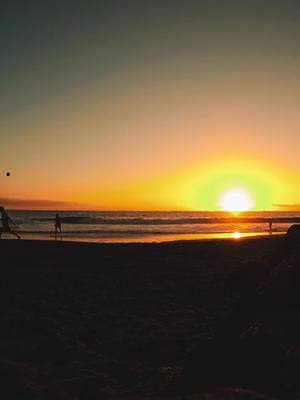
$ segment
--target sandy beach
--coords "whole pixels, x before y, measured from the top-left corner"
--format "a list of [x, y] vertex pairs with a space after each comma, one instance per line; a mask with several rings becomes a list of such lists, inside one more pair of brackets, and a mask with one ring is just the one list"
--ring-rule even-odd
[[[264, 282], [270, 271], [270, 263], [284, 240], [281, 236], [238, 240], [192, 241], [156, 244], [97, 244], [37, 241], [1, 240], [0, 245], [2, 263], [1, 292], [1, 343], [0, 347], [1, 391], [9, 393], [7, 399], [97, 399], [101, 398], [148, 399], [180, 398], [182, 393], [194, 399], [232, 399], [269, 398], [256, 396], [253, 391], [280, 398], [280, 393], [288, 387], [291, 392], [285, 398], [291, 398], [299, 388], [288, 386], [288, 378], [282, 379], [280, 387], [268, 382], [260, 387], [254, 375], [245, 383], [243, 377], [235, 381], [219, 370], [226, 356], [221, 352], [227, 347], [226, 338], [236, 345], [235, 335], [241, 335], [255, 320], [255, 302], [243, 303], [242, 297]], [[212, 360], [217, 356], [203, 353], [221, 336], [224, 342], [218, 351], [223, 361], [210, 370], [205, 357]], [[238, 308], [244, 303], [242, 313]]]

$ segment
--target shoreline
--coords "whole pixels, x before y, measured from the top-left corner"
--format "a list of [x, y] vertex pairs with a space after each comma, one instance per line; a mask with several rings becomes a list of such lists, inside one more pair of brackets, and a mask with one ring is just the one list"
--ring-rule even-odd
[[[112, 243], [116, 243], [120, 244], [125, 243], [161, 243], [172, 242], [187, 241], [185, 242], [194, 241], [227, 240], [233, 240], [235, 241], [248, 238], [256, 238], [277, 236], [281, 236], [285, 235], [286, 231], [278, 231], [271, 234], [268, 232], [236, 232], [214, 233], [194, 233], [188, 234], [184, 233], [180, 234], [146, 234], [126, 235], [128, 234], [120, 235], [118, 232], [115, 236], [111, 234], [99, 236], [99, 235], [94, 236], [90, 235], [71, 235], [66, 232], [62, 239], [58, 238], [56, 241], [54, 235], [46, 234], [35, 234], [18, 232], [21, 236], [21, 240], [44, 241], [48, 241], [86, 243], [99, 243], [97, 244], [105, 243], [107, 244]], [[4, 234], [1, 240], [14, 240], [16, 239]]]

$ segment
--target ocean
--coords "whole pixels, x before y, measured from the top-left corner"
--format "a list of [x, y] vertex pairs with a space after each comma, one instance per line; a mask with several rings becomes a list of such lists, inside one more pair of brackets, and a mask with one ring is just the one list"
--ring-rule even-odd
[[[244, 236], [269, 235], [269, 228], [268, 219], [273, 218], [300, 218], [300, 211], [282, 212], [278, 211], [268, 212], [247, 212], [241, 214], [237, 217], [225, 212], [151, 212], [114, 211], [112, 212], [104, 211], [9, 211], [9, 215], [18, 226], [17, 230], [23, 238], [54, 240], [54, 214], [59, 213], [61, 220], [64, 240], [92, 242], [158, 242], [174, 240], [224, 238], [232, 238], [237, 239]], [[285, 233], [293, 221], [278, 221], [272, 224], [272, 234]], [[2, 238], [9, 237], [5, 233]]]

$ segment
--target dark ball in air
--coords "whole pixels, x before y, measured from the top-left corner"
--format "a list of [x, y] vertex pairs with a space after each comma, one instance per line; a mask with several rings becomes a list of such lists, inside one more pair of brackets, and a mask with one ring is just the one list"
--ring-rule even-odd
[[8, 178], [10, 176], [10, 172], [7, 172], [6, 175]]

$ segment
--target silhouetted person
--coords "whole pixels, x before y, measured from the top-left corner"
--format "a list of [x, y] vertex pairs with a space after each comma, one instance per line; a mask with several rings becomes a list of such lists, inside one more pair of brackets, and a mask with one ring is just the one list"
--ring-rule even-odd
[[58, 233], [62, 239], [62, 237], [61, 220], [59, 214], [57, 213], [55, 217], [55, 239], [57, 239]]
[[0, 228], [0, 239], [3, 233], [9, 233], [15, 236], [19, 239], [21, 238], [15, 231], [10, 228], [10, 223], [16, 226], [12, 220], [8, 215], [5, 210], [4, 207], [0, 207], [1, 218], [2, 224], [2, 228]]
[[269, 221], [269, 234], [271, 235], [273, 231], [272, 228], [272, 221]]

